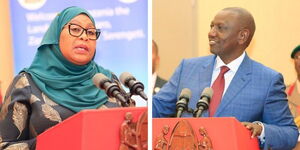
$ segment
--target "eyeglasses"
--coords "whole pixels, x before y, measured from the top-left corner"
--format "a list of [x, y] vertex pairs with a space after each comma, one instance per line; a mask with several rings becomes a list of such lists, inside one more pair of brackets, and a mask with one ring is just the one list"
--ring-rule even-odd
[[84, 30], [86, 34], [88, 38], [88, 39], [93, 40], [97, 40], [100, 35], [101, 32], [100, 29], [91, 28], [87, 29], [84, 28], [79, 25], [75, 24], [71, 24], [71, 23], [67, 26], [70, 28], [68, 28], [69, 30], [69, 34], [75, 37], [79, 37], [83, 34]]

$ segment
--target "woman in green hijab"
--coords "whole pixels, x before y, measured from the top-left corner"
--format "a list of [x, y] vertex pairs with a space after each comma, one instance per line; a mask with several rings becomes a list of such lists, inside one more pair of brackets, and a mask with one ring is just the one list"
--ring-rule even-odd
[[116, 102], [108, 98], [104, 92], [93, 85], [92, 78], [96, 73], [102, 73], [112, 80], [115, 78], [111, 72], [97, 65], [93, 60], [96, 48], [96, 41], [100, 34], [100, 30], [96, 29], [94, 20], [86, 10], [78, 7], [70, 7], [65, 9], [55, 17], [46, 33], [45, 34], [34, 59], [30, 67], [23, 69], [20, 74], [15, 77], [7, 92], [0, 115], [0, 149], [10, 148], [17, 149], [35, 149], [35, 137], [44, 131], [76, 113], [84, 109], [97, 109], [120, 106]]

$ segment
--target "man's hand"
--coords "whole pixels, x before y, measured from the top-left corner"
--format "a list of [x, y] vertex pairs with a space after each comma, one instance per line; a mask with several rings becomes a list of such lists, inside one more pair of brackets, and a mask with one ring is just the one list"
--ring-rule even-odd
[[260, 136], [262, 131], [262, 126], [256, 123], [244, 122], [241, 123], [246, 127], [246, 128], [252, 132], [251, 138], [253, 138], [257, 136]]

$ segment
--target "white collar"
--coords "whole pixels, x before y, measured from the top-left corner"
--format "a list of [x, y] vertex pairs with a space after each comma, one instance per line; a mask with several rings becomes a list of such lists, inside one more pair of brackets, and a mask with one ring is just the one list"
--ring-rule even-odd
[[217, 70], [221, 68], [219, 67], [226, 66], [230, 69], [230, 71], [236, 72], [238, 69], [240, 65], [244, 59], [244, 58], [246, 54], [247, 53], [243, 52], [242, 55], [241, 55], [237, 58], [228, 64], [227, 65], [223, 62], [219, 56], [217, 56], [215, 65], [214, 70]]

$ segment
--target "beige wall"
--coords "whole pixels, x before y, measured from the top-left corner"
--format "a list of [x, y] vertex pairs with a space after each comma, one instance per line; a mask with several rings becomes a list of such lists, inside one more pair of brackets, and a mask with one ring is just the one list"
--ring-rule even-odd
[[157, 42], [159, 49], [160, 60], [160, 64], [158, 72], [159, 75], [166, 79], [169, 79], [175, 69], [183, 58], [188, 58], [192, 57], [197, 56], [198, 52], [197, 35], [197, 0], [153, 0], [152, 8], [152, 33], [153, 39]]
[[11, 32], [11, 28], [9, 12], [9, 7], [8, 0], [1, 0], [0, 5], [0, 19], [1, 17], [0, 28], [1, 37], [0, 44], [0, 74], [1, 88], [1, 92], [3, 96], [13, 77], [13, 68], [12, 53], [12, 49], [11, 38], [12, 40]]
[[[300, 0], [294, 0], [286, 1], [278, 0], [267, 1], [255, 0], [248, 1], [238, 0], [198, 0], [193, 3], [197, 6], [192, 6], [193, 0], [153, 0], [153, 38], [157, 39], [160, 46], [161, 64], [159, 73], [164, 77], [168, 77], [173, 73], [175, 68], [182, 58], [202, 56], [209, 54], [209, 48], [207, 35], [211, 21], [217, 12], [223, 8], [228, 7], [237, 6], [245, 8], [251, 12], [255, 18], [257, 29], [251, 44], [246, 51], [250, 56], [250, 57], [282, 73], [284, 76], [286, 84], [290, 83], [295, 80], [296, 77], [292, 60], [290, 58], [290, 54], [293, 48], [300, 43], [300, 27], [299, 12]], [[193, 32], [197, 34], [188, 37], [183, 33], [188, 33]], [[196, 17], [193, 16], [193, 13], [188, 13], [196, 10]], [[195, 54], [193, 48], [196, 48], [197, 53]], [[191, 26], [192, 22], [197, 26]], [[177, 29], [178, 33], [173, 28]], [[170, 33], [171, 31], [176, 33]], [[196, 38], [196, 41], [192, 38]]]

